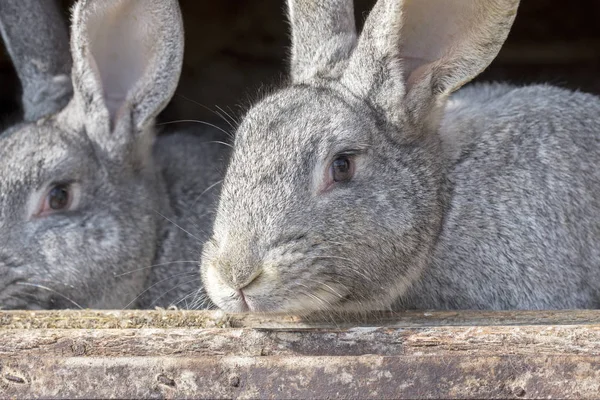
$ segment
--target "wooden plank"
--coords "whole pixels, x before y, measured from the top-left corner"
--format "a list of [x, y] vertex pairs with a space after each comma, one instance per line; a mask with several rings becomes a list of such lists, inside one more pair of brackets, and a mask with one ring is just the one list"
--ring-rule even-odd
[[4, 397], [29, 398], [33, 397], [56, 398], [278, 398], [284, 399], [376, 398], [597, 398], [600, 388], [600, 364], [596, 357], [576, 356], [533, 356], [523, 357], [507, 356], [485, 357], [393, 357], [367, 356], [359, 358], [329, 357], [301, 357], [292, 358], [270, 357], [218, 357], [177, 359], [169, 358], [117, 358], [113, 359], [81, 358], [50, 359], [46, 358], [23, 359], [3, 366], [0, 393]]
[[326, 322], [317, 318], [308, 321], [293, 317], [246, 315], [226, 315], [220, 312], [152, 311], [85, 311], [0, 312], [0, 398], [165, 398], [510, 398], [600, 398], [600, 311], [513, 312], [450, 312], [379, 314], [372, 317], [374, 322]]
[[564, 354], [600, 356], [600, 326], [542, 326], [454, 327], [400, 328], [377, 327], [367, 328], [302, 330], [287, 329], [173, 329], [103, 330], [11, 330], [1, 332], [0, 357], [150, 357], [154, 356], [175, 357], [196, 357], [241, 356], [246, 357], [279, 356], [284, 357], [307, 356], [358, 356], [369, 355], [392, 356], [446, 356], [450, 355], [465, 356], [479, 355], [488, 356], [511, 354], [526, 355], [545, 355]]
[[24, 328], [29, 329], [52, 328], [73, 329], [109, 329], [162, 328], [249, 327], [254, 328], [307, 328], [332, 327], [343, 328], [361, 326], [417, 327], [426, 326], [486, 326], [509, 325], [567, 325], [600, 324], [600, 310], [511, 311], [429, 311], [385, 312], [371, 313], [367, 316], [344, 315], [337, 317], [335, 321], [328, 315], [316, 315], [308, 319], [294, 316], [259, 314], [226, 314], [219, 311], [158, 310], [132, 310], [110, 311], [99, 310], [21, 311], [0, 311], [0, 329]]

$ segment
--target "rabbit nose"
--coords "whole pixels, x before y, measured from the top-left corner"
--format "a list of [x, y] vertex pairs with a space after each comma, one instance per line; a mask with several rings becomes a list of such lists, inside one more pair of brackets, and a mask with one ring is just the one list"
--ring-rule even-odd
[[250, 285], [261, 273], [261, 268], [249, 268], [234, 266], [233, 268], [229, 268], [225, 274], [221, 274], [223, 279], [227, 285], [236, 290], [240, 290]]
[[221, 242], [218, 248], [213, 265], [216, 269], [222, 281], [234, 290], [239, 290], [248, 286], [261, 274], [262, 268], [262, 259], [260, 250], [256, 245], [256, 238], [243, 231], [229, 232]]
[[236, 254], [236, 256], [219, 260], [217, 264], [218, 266], [219, 274], [224, 282], [234, 290], [239, 290], [249, 285], [260, 275], [262, 270], [260, 261], [254, 257], [247, 255]]

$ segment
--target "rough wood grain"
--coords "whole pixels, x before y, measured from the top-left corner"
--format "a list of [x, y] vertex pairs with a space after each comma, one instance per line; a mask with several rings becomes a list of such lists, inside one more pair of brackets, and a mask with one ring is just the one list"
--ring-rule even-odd
[[347, 315], [333, 321], [329, 315], [316, 315], [309, 319], [294, 316], [257, 314], [225, 314], [219, 311], [158, 310], [134, 310], [112, 311], [93, 310], [27, 311], [0, 311], [0, 329], [38, 329], [45, 328], [68, 329], [126, 329], [149, 328], [207, 328], [216, 327], [287, 328], [313, 328], [326, 327], [346, 328], [360, 326], [416, 327], [429, 326], [486, 326], [509, 325], [571, 325], [600, 324], [600, 310], [511, 311], [420, 311], [371, 313], [367, 316]]
[[166, 398], [540, 398], [600, 398], [600, 311], [515, 312], [450, 312], [379, 314], [353, 322], [326, 322], [317, 318], [311, 321], [291, 317], [228, 315], [218, 312], [128, 311], [0, 312], [0, 398]]

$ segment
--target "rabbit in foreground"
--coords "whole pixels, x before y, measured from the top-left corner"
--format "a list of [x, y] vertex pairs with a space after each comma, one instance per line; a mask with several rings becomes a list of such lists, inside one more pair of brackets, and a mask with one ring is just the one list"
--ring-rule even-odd
[[[182, 132], [155, 139], [154, 118], [165, 106], [175, 91], [182, 65], [183, 49], [182, 23], [177, 0], [81, 0], [74, 8], [71, 39], [73, 97], [65, 107], [51, 97], [25, 103], [25, 121], [0, 134], [0, 213], [0, 308], [121, 308], [129, 306], [169, 305], [185, 297], [199, 301], [198, 244], [208, 232], [212, 218], [211, 205], [216, 192], [209, 190], [218, 180], [218, 165], [225, 152], [210, 140], [217, 134], [209, 131], [203, 135]], [[23, 69], [27, 55], [43, 58], [50, 64], [64, 59], [63, 46], [42, 46], [42, 41], [27, 47], [25, 38], [15, 36], [15, 30], [4, 29], [17, 69]], [[58, 26], [58, 13], [42, 12], [38, 6], [29, 16], [39, 23], [28, 24], [34, 36], [48, 24]], [[40, 93], [50, 74], [23, 70], [19, 75], [32, 90], [23, 93]], [[5, 27], [12, 24], [10, 19], [4, 19]]]
[[202, 271], [206, 291], [217, 306], [232, 312], [252, 311], [308, 314], [312, 312], [362, 312], [392, 308], [491, 309], [596, 308], [600, 304], [600, 98], [548, 86], [515, 87], [504, 85], [475, 85], [449, 95], [485, 69], [496, 56], [511, 27], [518, 5], [518, 0], [415, 0], [379, 0], [370, 14], [359, 38], [356, 33], [351, 0], [302, 1], [288, 0], [292, 29], [291, 84], [261, 101], [247, 113], [237, 132], [230, 165], [224, 179], [212, 240], [204, 248]]

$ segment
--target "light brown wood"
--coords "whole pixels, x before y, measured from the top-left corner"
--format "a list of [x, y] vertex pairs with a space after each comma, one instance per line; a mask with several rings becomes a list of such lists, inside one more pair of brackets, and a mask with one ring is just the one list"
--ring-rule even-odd
[[0, 312], [0, 397], [107, 398], [175, 397], [181, 398], [400, 398], [430, 397], [437, 398], [600, 398], [600, 311], [508, 312], [437, 312], [381, 313], [365, 318], [348, 318], [343, 322], [328, 322], [325, 317], [307, 321], [296, 317], [248, 315], [226, 315], [219, 312], [195, 311], [86, 311]]
[[428, 311], [382, 312], [359, 316], [354, 315], [338, 316], [334, 321], [330, 315], [315, 315], [309, 319], [293, 316], [265, 314], [226, 314], [218, 311], [158, 310], [131, 310], [113, 311], [91, 310], [27, 311], [0, 311], [0, 329], [38, 329], [45, 328], [68, 329], [87, 329], [178, 328], [244, 327], [255, 328], [315, 328], [326, 327], [346, 328], [360, 326], [416, 327], [431, 326], [462, 326], [531, 325], [600, 325], [600, 310], [513, 311]]

